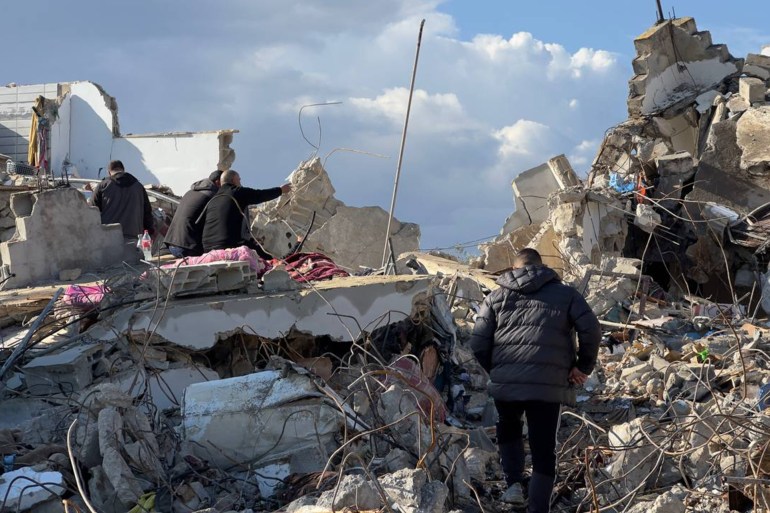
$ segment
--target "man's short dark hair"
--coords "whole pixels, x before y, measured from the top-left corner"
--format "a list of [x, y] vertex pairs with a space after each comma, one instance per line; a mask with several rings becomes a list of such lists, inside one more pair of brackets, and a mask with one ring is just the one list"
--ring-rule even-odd
[[530, 248], [524, 248], [517, 253], [514, 259], [514, 267], [522, 267], [528, 265], [542, 265], [542, 260], [541, 256], [537, 250]]
[[116, 172], [125, 171], [125, 169], [123, 163], [119, 160], [114, 160], [109, 163], [108, 168], [109, 172]]
[[224, 171], [219, 170], [212, 172], [209, 176], [209, 180], [213, 182], [219, 181], [223, 172]]

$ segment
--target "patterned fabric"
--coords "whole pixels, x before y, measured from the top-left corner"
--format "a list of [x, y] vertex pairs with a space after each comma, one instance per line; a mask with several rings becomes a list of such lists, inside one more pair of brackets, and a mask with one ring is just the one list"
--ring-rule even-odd
[[174, 268], [178, 266], [205, 264], [224, 261], [247, 261], [251, 269], [260, 276], [272, 267], [269, 262], [261, 259], [257, 256], [256, 251], [244, 246], [217, 250], [213, 250], [198, 257], [188, 257], [180, 259], [160, 267], [165, 268]]
[[348, 272], [338, 266], [328, 257], [320, 253], [296, 253], [281, 260], [276, 260], [270, 261], [275, 265], [284, 264], [287, 271], [294, 280], [301, 283], [305, 282], [326, 280], [331, 279], [336, 276], [351, 276]]

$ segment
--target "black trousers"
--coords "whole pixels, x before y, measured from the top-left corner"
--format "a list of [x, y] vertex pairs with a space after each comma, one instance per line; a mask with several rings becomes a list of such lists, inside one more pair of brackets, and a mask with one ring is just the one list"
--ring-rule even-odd
[[513, 402], [495, 401], [498, 412], [497, 436], [503, 468], [508, 486], [518, 482], [523, 484], [525, 457], [523, 434], [523, 415], [526, 415], [529, 442], [532, 458], [533, 473], [529, 488], [529, 511], [534, 512], [547, 512], [556, 472], [556, 440], [560, 417], [561, 404], [538, 401], [517, 401]]

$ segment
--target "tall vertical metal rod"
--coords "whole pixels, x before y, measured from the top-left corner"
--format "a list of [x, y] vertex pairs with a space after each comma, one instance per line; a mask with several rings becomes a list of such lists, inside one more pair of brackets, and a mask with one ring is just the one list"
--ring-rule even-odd
[[394, 187], [389, 214], [382, 261], [382, 266], [385, 266], [388, 255], [390, 231], [392, 224], [402, 164], [406, 137], [413, 95], [416, 74], [425, 19], [422, 19], [420, 26], [414, 63], [411, 79], [410, 89], [405, 120], [403, 129], [396, 174], [395, 176]]
[[658, 17], [657, 23], [659, 24], [664, 22], [665, 20], [663, 9], [661, 4], [661, 0], [656, 0], [657, 3]]

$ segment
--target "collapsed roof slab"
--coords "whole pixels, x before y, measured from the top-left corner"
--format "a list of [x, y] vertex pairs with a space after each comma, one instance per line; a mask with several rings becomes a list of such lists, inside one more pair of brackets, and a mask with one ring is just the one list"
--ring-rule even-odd
[[313, 288], [280, 294], [197, 298], [169, 303], [161, 317], [154, 303], [141, 308], [119, 320], [114, 320], [114, 331], [108, 327], [102, 334], [92, 329], [92, 336], [112, 341], [120, 333], [139, 335], [151, 333], [165, 341], [195, 350], [208, 349], [237, 330], [248, 330], [265, 338], [280, 338], [293, 329], [316, 336], [326, 335], [336, 341], [350, 341], [359, 337], [362, 331], [370, 331], [383, 324], [397, 322], [409, 316], [415, 301], [428, 292], [433, 278], [422, 276], [371, 276], [340, 278], [314, 284]]

